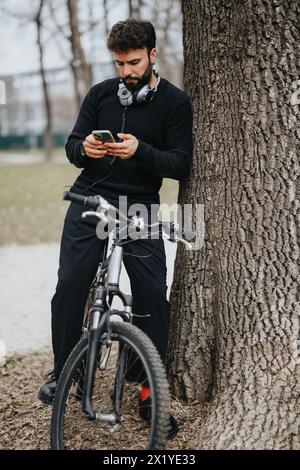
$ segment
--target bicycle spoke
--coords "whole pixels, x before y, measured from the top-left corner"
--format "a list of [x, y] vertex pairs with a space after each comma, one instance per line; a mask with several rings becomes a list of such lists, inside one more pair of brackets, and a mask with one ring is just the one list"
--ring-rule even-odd
[[[65, 377], [65, 394], [60, 406], [59, 418], [57, 420], [55, 435], [64, 443], [54, 448], [77, 449], [123, 449], [148, 448], [150, 440], [157, 435], [157, 439], [163, 439], [164, 434], [156, 434], [156, 426], [160, 425], [158, 421], [154, 419], [143, 421], [139, 415], [139, 400], [140, 386], [144, 383], [152, 383], [153, 378], [141, 363], [145, 360], [135, 345], [139, 340], [140, 335], [132, 325], [120, 324], [113, 328], [135, 333], [132, 343], [128, 343], [126, 338], [111, 335], [112, 345], [109, 355], [109, 359], [104, 370], [99, 369], [99, 365], [107, 352], [107, 348], [103, 347], [99, 354], [96, 367], [92, 395], [92, 405], [97, 417], [94, 421], [88, 420], [82, 410], [82, 400], [86, 370], [87, 337], [84, 340], [86, 345], [70, 375]], [[165, 392], [161, 394], [156, 393], [162, 400], [160, 407], [156, 404], [155, 413], [165, 413], [167, 398]], [[75, 392], [71, 389], [74, 382], [77, 386]], [[147, 357], [152, 361], [153, 350]], [[152, 412], [150, 404], [150, 417]], [[157, 387], [160, 382], [155, 382]], [[157, 356], [155, 363], [159, 360]]]

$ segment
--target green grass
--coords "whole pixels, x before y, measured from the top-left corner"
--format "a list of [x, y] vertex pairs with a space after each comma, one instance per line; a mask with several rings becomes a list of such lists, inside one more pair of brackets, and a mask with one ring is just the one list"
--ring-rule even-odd
[[[70, 164], [45, 163], [27, 165], [5, 166], [0, 166], [0, 245], [13, 243], [20, 244], [33, 244], [43, 242], [59, 241], [68, 204], [62, 200], [64, 186], [72, 184], [80, 171]], [[176, 202], [178, 184], [171, 180], [165, 180], [161, 193], [161, 202], [170, 203]]]
[[15, 364], [22, 361], [24, 358], [23, 356], [19, 356], [15, 355], [13, 356], [8, 356], [5, 361], [5, 365]]
[[62, 201], [63, 186], [72, 184], [79, 171], [71, 165], [48, 163], [39, 164], [8, 166], [0, 167], [0, 218], [1, 222], [0, 245], [11, 243], [30, 244], [59, 240], [62, 228], [64, 216], [68, 205]]

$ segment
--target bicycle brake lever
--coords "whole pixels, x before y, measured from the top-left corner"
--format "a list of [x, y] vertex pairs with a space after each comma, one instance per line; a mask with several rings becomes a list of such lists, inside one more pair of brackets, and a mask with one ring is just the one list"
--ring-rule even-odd
[[95, 216], [97, 217], [105, 223], [107, 224], [108, 223], [108, 219], [106, 215], [102, 212], [104, 211], [97, 212], [93, 211], [86, 211], [82, 213], [82, 218], [86, 218], [88, 216]]
[[83, 212], [81, 216], [82, 218], [86, 218], [88, 216], [95, 216], [101, 219], [102, 217], [103, 216], [99, 213], [94, 211], [87, 211]]

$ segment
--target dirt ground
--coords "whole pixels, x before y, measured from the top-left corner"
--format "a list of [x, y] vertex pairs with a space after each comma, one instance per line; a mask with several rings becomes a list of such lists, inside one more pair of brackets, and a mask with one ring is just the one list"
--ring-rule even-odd
[[[58, 243], [67, 206], [66, 202], [61, 200], [66, 185], [72, 184], [79, 171], [71, 165], [63, 165], [59, 162], [40, 164], [41, 157], [33, 160], [30, 154], [26, 162], [23, 155], [6, 155], [0, 152], [0, 217], [2, 221], [0, 240], [1, 251], [0, 256], [4, 271], [2, 277], [0, 311], [0, 342], [5, 343], [7, 354], [18, 351], [18, 355], [10, 358], [5, 366], [0, 367], [0, 449], [48, 449], [51, 408], [40, 403], [36, 397], [39, 388], [44, 381], [52, 367], [51, 351], [39, 348], [49, 344], [50, 299], [55, 287], [57, 267]], [[179, 423], [181, 433], [169, 443], [169, 449], [193, 449], [193, 439], [197, 438], [197, 432], [192, 426], [197, 414], [197, 404], [189, 406], [173, 399], [172, 411]], [[178, 183], [171, 180], [165, 180], [161, 193], [161, 202], [172, 204], [177, 200]], [[172, 269], [168, 266], [168, 285], [171, 285]], [[18, 285], [18, 299], [14, 296], [18, 278], [23, 280]], [[40, 352], [22, 354], [28, 347]], [[166, 249], [172, 250], [177, 247], [167, 242]], [[133, 428], [131, 435], [138, 441], [139, 437]], [[171, 258], [170, 252], [167, 252], [169, 263]], [[21, 246], [6, 246], [14, 243]], [[15, 325], [23, 325], [16, 330]], [[20, 331], [20, 336], [16, 336], [16, 331]]]
[[[9, 358], [6, 364], [0, 368], [0, 449], [34, 450], [49, 449], [49, 431], [52, 406], [43, 405], [37, 398], [37, 391], [51, 369], [52, 363], [51, 351], [43, 349], [39, 352], [31, 353], [25, 356], [17, 356]], [[180, 431], [176, 437], [168, 441], [168, 449], [194, 449], [197, 432], [193, 425], [199, 411], [199, 405], [195, 403], [188, 406], [177, 400], [172, 400], [171, 409], [179, 424]], [[133, 439], [135, 439], [138, 447], [139, 433], [132, 429], [128, 429]]]

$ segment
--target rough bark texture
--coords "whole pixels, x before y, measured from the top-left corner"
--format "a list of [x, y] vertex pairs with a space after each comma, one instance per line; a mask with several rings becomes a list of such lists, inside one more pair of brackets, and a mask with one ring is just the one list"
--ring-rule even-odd
[[208, 401], [206, 420], [198, 422], [199, 447], [214, 449], [299, 449], [299, 382], [299, 282], [300, 198], [299, 145], [300, 126], [299, 111], [300, 33], [299, 29], [300, 9], [299, 2], [290, 0], [247, 0], [243, 1], [221, 0], [183, 0], [183, 32], [185, 63], [185, 87], [193, 103], [194, 119], [194, 161], [192, 175], [180, 191], [180, 202], [205, 204], [205, 245], [198, 253], [178, 249], [171, 300], [173, 307], [170, 340], [169, 367], [174, 392], [177, 396]]

